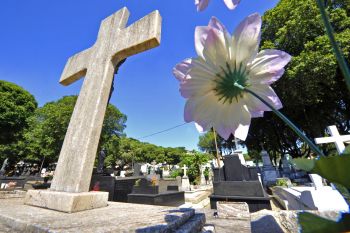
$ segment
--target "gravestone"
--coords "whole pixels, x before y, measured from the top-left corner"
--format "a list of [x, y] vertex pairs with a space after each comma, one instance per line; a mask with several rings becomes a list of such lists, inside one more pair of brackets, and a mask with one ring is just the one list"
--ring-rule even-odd
[[123, 202], [127, 202], [127, 195], [131, 193], [133, 186], [137, 180], [143, 178], [141, 171], [140, 172], [141, 165], [135, 162], [134, 166], [134, 170], [133, 175], [129, 177], [125, 177], [125, 170], [120, 172], [124, 174], [124, 176], [117, 177], [109, 175], [105, 173], [99, 174], [93, 174], [91, 180], [90, 186], [90, 190], [96, 190], [96, 187], [100, 191], [104, 191], [109, 193], [108, 197], [108, 201]]
[[168, 180], [150, 180], [143, 178], [136, 182], [134, 186], [131, 194], [128, 194], [128, 203], [133, 203], [154, 205], [171, 206], [179, 206], [185, 203], [185, 199], [184, 192], [179, 190], [178, 184], [176, 179]]
[[97, 173], [100, 174], [104, 173], [104, 162], [106, 157], [106, 153], [105, 149], [102, 149], [99, 154], [98, 160]]
[[290, 155], [285, 154], [282, 159], [282, 175], [283, 177], [287, 177], [289, 178], [292, 172], [290, 159], [289, 156]]
[[134, 171], [132, 176], [140, 176], [144, 174], [141, 172], [141, 164], [137, 163], [136, 162], [133, 166], [133, 169]]
[[61, 84], [68, 85], [84, 76], [86, 77], [83, 84], [74, 109], [62, 147], [57, 166], [50, 190], [46, 191], [29, 190], [25, 199], [26, 204], [67, 212], [75, 212], [100, 207], [107, 206], [108, 192], [88, 192], [90, 184], [94, 162], [96, 154], [105, 113], [114, 76], [118, 64], [126, 58], [130, 56], [158, 46], [160, 44], [161, 16], [157, 10], [125, 28], [130, 13], [125, 7], [102, 21], [97, 40], [93, 46], [75, 55], [68, 60], [60, 80]]
[[200, 168], [201, 177], [200, 178], [200, 185], [204, 185], [203, 186], [207, 184], [204, 174], [205, 166], [203, 167], [202, 165]]
[[254, 212], [263, 209], [271, 209], [270, 200], [269, 196], [267, 195], [258, 179], [257, 171], [255, 167], [253, 168], [242, 165], [238, 155], [230, 155], [224, 157], [224, 166], [221, 168], [214, 168], [213, 194], [210, 197], [210, 203], [212, 209], [216, 209], [216, 204], [218, 201], [239, 202], [245, 202], [248, 204], [250, 212]]
[[182, 188], [180, 189], [183, 191], [189, 191], [190, 189], [190, 184], [189, 179], [187, 175], [187, 170], [188, 168], [185, 164], [182, 169], [183, 169], [184, 173], [184, 174], [181, 181]]
[[266, 150], [263, 149], [260, 154], [262, 158], [263, 164], [262, 170], [263, 176], [263, 181], [264, 185], [269, 186], [273, 185], [276, 183], [277, 175], [276, 169], [274, 167], [271, 162], [269, 155]]

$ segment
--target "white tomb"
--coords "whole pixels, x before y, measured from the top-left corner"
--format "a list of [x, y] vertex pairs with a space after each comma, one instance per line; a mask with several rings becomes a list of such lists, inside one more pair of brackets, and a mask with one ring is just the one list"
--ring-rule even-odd
[[322, 177], [316, 174], [310, 174], [310, 177], [313, 182], [314, 187], [306, 187], [308, 186], [300, 187], [301, 186], [288, 188], [278, 187], [275, 188], [274, 195], [278, 198], [276, 198], [285, 209], [290, 210], [307, 210], [330, 211], [349, 211], [349, 207], [346, 202], [342, 195], [336, 190], [329, 186], [324, 186], [323, 183]]

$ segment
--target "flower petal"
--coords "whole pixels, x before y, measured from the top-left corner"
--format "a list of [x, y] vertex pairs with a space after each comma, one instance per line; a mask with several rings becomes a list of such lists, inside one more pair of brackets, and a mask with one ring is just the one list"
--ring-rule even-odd
[[249, 124], [244, 124], [246, 125], [241, 124], [239, 125], [234, 134], [235, 137], [244, 141], [245, 141], [246, 137], [247, 137], [250, 125], [250, 121]]
[[236, 7], [240, 2], [240, 0], [224, 0], [224, 2], [226, 5], [230, 10], [234, 10]]
[[[255, 84], [251, 86], [250, 85], [249, 89], [256, 93], [259, 96], [272, 105], [277, 109], [279, 109], [283, 107], [281, 102], [277, 95], [274, 91], [269, 85], [263, 84]], [[262, 111], [272, 111], [272, 110], [259, 100], [257, 99], [253, 96], [245, 98], [245, 102], [248, 108], [251, 112]], [[245, 96], [248, 96], [248, 93], [246, 93]]]
[[230, 104], [224, 104], [218, 100], [213, 91], [208, 93], [194, 98], [189, 98], [185, 106], [185, 121], [188, 122], [194, 121], [205, 130], [209, 130], [213, 126], [218, 133], [218, 134], [225, 139], [228, 139], [231, 134], [236, 134], [240, 139], [245, 140], [248, 130], [250, 124], [251, 116], [249, 112], [247, 107], [244, 106], [242, 101], [238, 102], [234, 102]]
[[208, 4], [209, 4], [209, 0], [195, 0], [195, 4], [197, 7], [197, 11], [202, 11], [207, 8]]
[[248, 63], [248, 68], [252, 84], [253, 83], [270, 84], [276, 81], [283, 75], [284, 71], [284, 67], [288, 64], [292, 57], [287, 53], [279, 50], [270, 49], [259, 52], [255, 59], [249, 64]]
[[192, 59], [185, 59], [185, 60], [178, 64], [173, 68], [173, 74], [179, 81], [183, 81], [188, 73], [192, 66], [191, 61], [192, 63]]
[[213, 67], [216, 67], [219, 71], [220, 67], [225, 67], [226, 63], [228, 60], [228, 55], [224, 39], [216, 29], [210, 28], [208, 31], [208, 35], [205, 41], [203, 52], [203, 54], [205, 61]]
[[245, 140], [247, 135], [251, 119], [250, 113], [249, 113], [248, 109], [244, 106], [242, 102], [238, 102], [228, 105], [221, 107], [225, 107], [217, 110], [217, 116], [220, 118], [216, 118], [214, 128], [216, 129], [220, 136], [227, 140], [231, 134], [232, 134], [241, 139], [241, 140]]
[[198, 132], [203, 133], [205, 131], [203, 127], [200, 125], [196, 123], [195, 122], [195, 126]]
[[202, 95], [211, 91], [215, 89], [215, 83], [211, 80], [214, 80], [216, 76], [214, 71], [211, 70], [210, 67], [206, 66], [204, 62], [198, 59], [193, 59], [191, 65], [192, 68], [188, 72], [185, 80], [184, 78], [180, 84], [180, 89], [181, 95], [185, 98], [189, 98], [198, 96], [202, 96]]
[[235, 56], [236, 65], [238, 68], [240, 64], [246, 65], [249, 60], [257, 54], [260, 41], [260, 37], [261, 35], [260, 30], [262, 21], [260, 15], [256, 13], [249, 16], [243, 21], [239, 25], [234, 32], [233, 43], [234, 52]]
[[195, 48], [198, 55], [200, 58], [205, 59], [203, 55], [204, 46], [208, 36], [209, 30], [213, 29], [215, 31], [216, 35], [216, 36], [220, 38], [220, 41], [223, 41], [227, 51], [227, 54], [231, 56], [232, 52], [232, 40], [230, 35], [223, 24], [215, 17], [212, 17], [209, 22], [208, 26], [199, 26], [195, 28]]
[[210, 21], [208, 26], [216, 30], [221, 40], [225, 42], [225, 46], [227, 54], [231, 59], [232, 56], [232, 46], [233, 48], [231, 36], [225, 27], [216, 17], [212, 17]]
[[204, 59], [203, 54], [203, 52], [205, 41], [206, 40], [209, 28], [208, 26], [197, 26], [195, 29], [195, 48], [198, 56]]
[[263, 117], [264, 115], [264, 111], [251, 111], [250, 114], [251, 112], [251, 117], [254, 118]]

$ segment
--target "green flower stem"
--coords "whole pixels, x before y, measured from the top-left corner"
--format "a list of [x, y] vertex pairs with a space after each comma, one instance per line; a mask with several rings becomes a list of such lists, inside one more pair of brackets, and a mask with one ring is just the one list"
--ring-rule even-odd
[[271, 109], [274, 113], [290, 127], [299, 137], [303, 139], [318, 156], [324, 156], [323, 152], [307, 137], [304, 134], [300, 129], [296, 126], [285, 116], [283, 114], [262, 98], [259, 96], [254, 92], [242, 86], [237, 83], [234, 83], [234, 85], [244, 91], [249, 93], [258, 99]]
[[329, 20], [329, 18], [326, 11], [323, 0], [316, 0], [318, 6], [321, 14], [322, 19], [324, 23], [326, 30], [326, 32], [329, 38], [331, 43], [337, 60], [340, 68], [345, 78], [346, 83], [349, 90], [350, 92], [350, 71], [346, 61], [345, 60], [343, 55], [336, 41], [334, 36], [334, 32]]

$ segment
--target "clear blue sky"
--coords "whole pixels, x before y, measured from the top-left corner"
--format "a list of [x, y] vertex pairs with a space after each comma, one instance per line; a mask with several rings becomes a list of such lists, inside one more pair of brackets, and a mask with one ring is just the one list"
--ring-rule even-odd
[[[277, 4], [278, 0], [242, 0], [240, 5], [233, 11], [229, 11], [221, 0], [211, 0], [209, 7], [203, 12], [197, 13], [193, 0], [62, 0], [57, 1], [39, 0], [0, 0], [0, 79], [16, 83], [24, 88], [34, 95], [40, 106], [50, 101], [54, 101], [66, 95], [78, 95], [83, 79], [67, 87], [60, 85], [58, 81], [68, 58], [78, 52], [91, 46], [96, 39], [100, 21], [124, 6], [131, 12], [128, 25], [158, 8], [163, 19], [162, 28], [162, 41], [159, 47], [129, 58], [120, 69], [115, 81], [115, 90], [110, 101], [128, 116], [126, 132], [129, 137], [138, 138], [183, 123], [183, 109], [185, 101], [178, 92], [179, 87], [177, 81], [172, 74], [172, 67], [185, 58], [196, 56], [194, 46], [194, 30], [196, 26], [207, 25], [211, 16], [216, 16], [222, 21], [231, 33], [243, 18], [255, 12], [263, 13]], [[192, 123], [161, 134], [141, 140], [164, 146], [184, 146], [188, 149], [197, 149], [199, 134]]]

